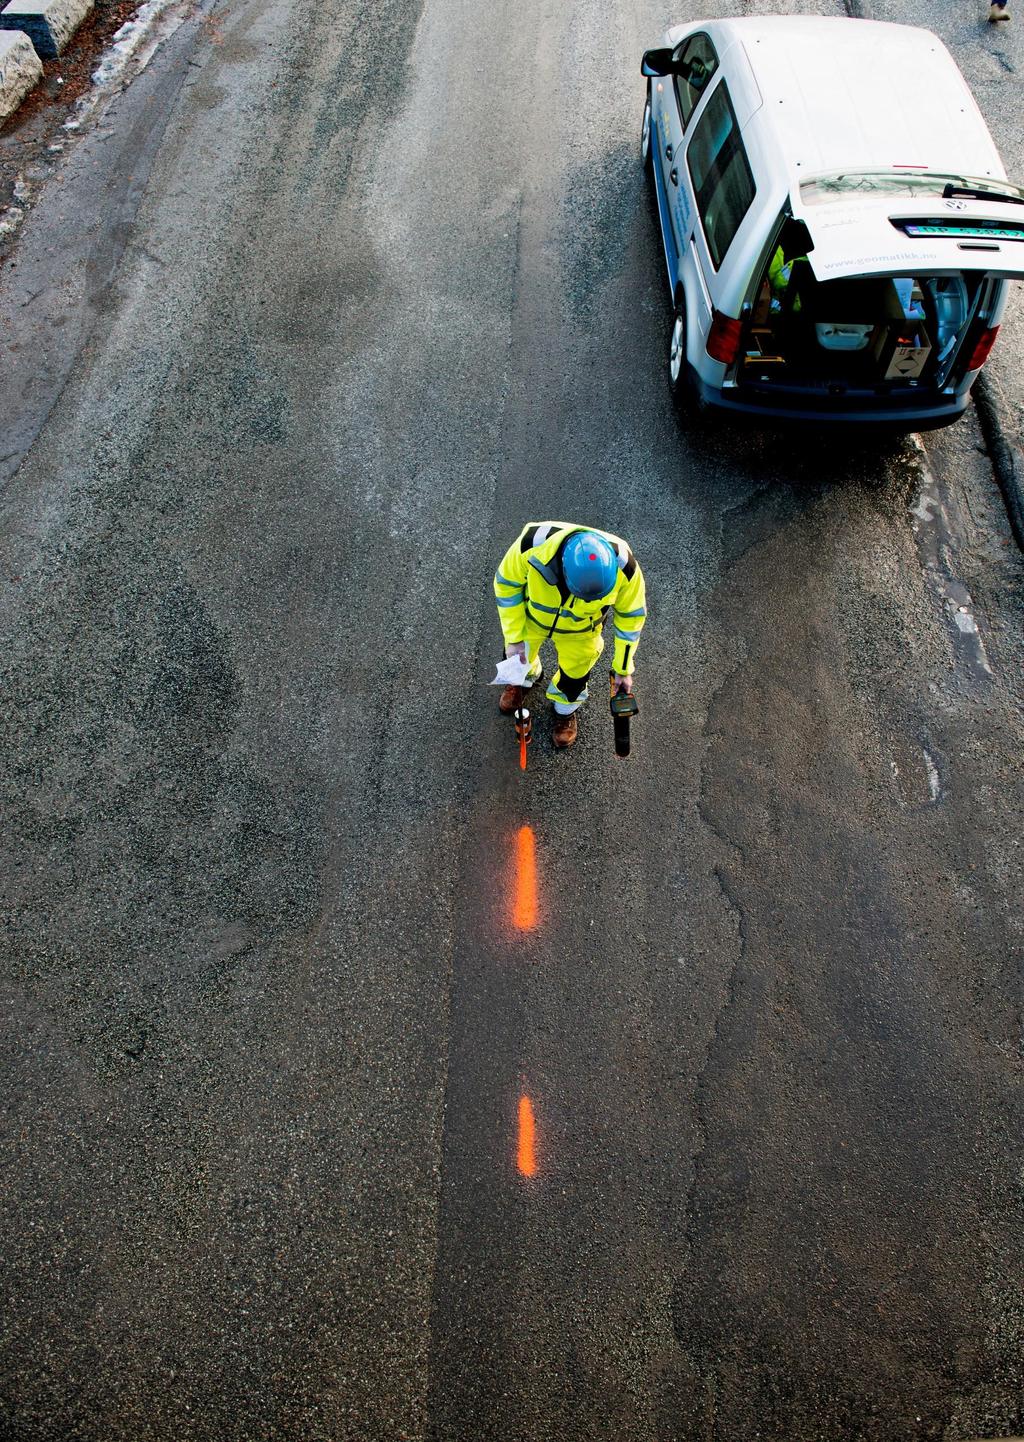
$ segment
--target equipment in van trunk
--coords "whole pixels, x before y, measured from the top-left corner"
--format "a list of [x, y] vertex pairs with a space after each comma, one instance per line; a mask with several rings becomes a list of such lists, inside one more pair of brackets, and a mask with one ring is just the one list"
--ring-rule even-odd
[[[673, 306], [669, 374], [673, 391], [691, 393], [708, 406], [775, 419], [867, 420], [915, 430], [947, 424], [962, 413], [1005, 306], [1008, 280], [1024, 278], [1024, 190], [1010, 184], [977, 106], [948, 51], [931, 32], [913, 27], [812, 16], [775, 16], [697, 22], [668, 31], [662, 48], [646, 52], [642, 69], [649, 82], [640, 149], [654, 188]], [[909, 72], [916, 76], [912, 95], [904, 83]]]
[[876, 329], [873, 355], [880, 366], [883, 380], [912, 379], [921, 376], [932, 349], [925, 324], [924, 295], [919, 285], [909, 277], [888, 281], [884, 291], [882, 317]]
[[794, 378], [802, 373], [820, 380], [874, 383], [921, 378], [933, 349], [926, 317], [935, 303], [913, 276], [817, 283], [806, 260], [795, 261], [788, 286], [766, 305], [761, 290], [750, 328], [751, 343], [744, 352], [744, 370], [764, 374], [766, 365], [778, 374]]

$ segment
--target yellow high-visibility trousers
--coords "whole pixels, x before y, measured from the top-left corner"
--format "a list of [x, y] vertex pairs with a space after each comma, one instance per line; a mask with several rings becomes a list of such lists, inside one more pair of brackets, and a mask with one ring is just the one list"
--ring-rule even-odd
[[604, 643], [602, 632], [598, 629], [579, 633], [555, 632], [551, 634], [527, 616], [524, 639], [532, 672], [539, 671], [538, 654], [544, 641], [550, 639], [555, 648], [558, 666], [550, 680], [546, 694], [558, 714], [569, 715], [588, 699], [587, 678], [603, 651]]

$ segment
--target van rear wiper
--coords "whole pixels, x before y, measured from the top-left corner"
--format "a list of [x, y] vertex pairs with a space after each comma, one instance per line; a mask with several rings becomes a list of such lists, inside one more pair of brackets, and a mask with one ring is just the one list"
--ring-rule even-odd
[[950, 199], [956, 197], [965, 197], [981, 201], [990, 200], [997, 200], [1002, 203], [1014, 203], [1024, 205], [1024, 197], [1008, 194], [993, 190], [955, 184], [950, 182], [943, 186], [942, 195], [943, 199]]

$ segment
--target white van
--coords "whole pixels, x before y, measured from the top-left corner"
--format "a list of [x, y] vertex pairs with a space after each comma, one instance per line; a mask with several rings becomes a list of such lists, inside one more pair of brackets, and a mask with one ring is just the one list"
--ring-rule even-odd
[[1024, 190], [1009, 183], [987, 127], [959, 69], [940, 40], [924, 29], [863, 20], [781, 16], [697, 22], [671, 29], [641, 63], [648, 83], [641, 135], [642, 160], [653, 181], [674, 312], [669, 348], [670, 386], [715, 408], [773, 419], [882, 422], [914, 430], [947, 425], [965, 410], [971, 385], [992, 346], [1011, 279], [1024, 279]]

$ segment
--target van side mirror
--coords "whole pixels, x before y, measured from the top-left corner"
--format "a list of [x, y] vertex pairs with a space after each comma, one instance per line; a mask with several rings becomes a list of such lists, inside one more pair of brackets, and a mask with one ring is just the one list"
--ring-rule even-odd
[[647, 78], [666, 76], [672, 74], [672, 60], [673, 52], [671, 48], [664, 47], [651, 49], [645, 52], [642, 58], [641, 73]]

